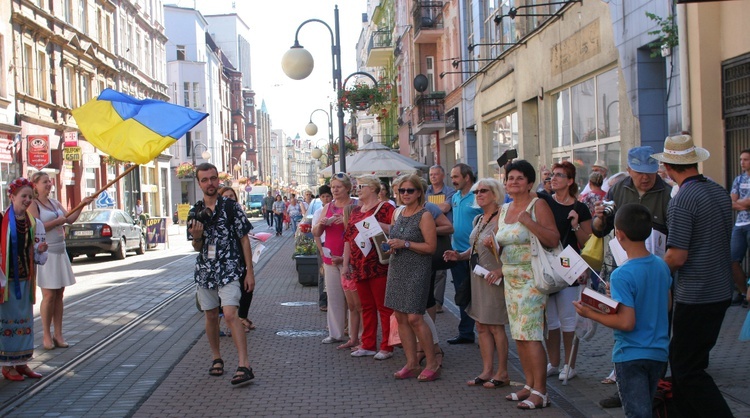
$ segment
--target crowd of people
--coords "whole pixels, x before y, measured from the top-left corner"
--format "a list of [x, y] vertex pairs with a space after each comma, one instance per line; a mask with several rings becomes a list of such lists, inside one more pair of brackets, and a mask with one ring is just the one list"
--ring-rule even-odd
[[[503, 183], [493, 178], [477, 179], [470, 166], [460, 163], [451, 168], [449, 186], [443, 166], [430, 167], [429, 182], [417, 174], [401, 175], [390, 186], [371, 174], [352, 179], [345, 173], [335, 174], [315, 199], [310, 191], [301, 199], [269, 195], [263, 200], [263, 215], [279, 236], [287, 222], [293, 231], [307, 216], [323, 268], [318, 306], [326, 313], [328, 335], [322, 342], [350, 352], [352, 357], [394, 358], [394, 345], [403, 348], [405, 362], [392, 377], [429, 382], [441, 378], [444, 354], [434, 322], [444, 306], [447, 269], [455, 287], [460, 318], [456, 335], [446, 340], [447, 344], [473, 344], [478, 336], [482, 366], [465, 384], [492, 389], [509, 387], [507, 326], [516, 345], [524, 375], [524, 387], [505, 396], [522, 410], [548, 407], [547, 379], [553, 375], [564, 381], [577, 377], [574, 335], [581, 316], [614, 328], [613, 370], [603, 383], [617, 382], [618, 393], [602, 401], [602, 406], [622, 406], [628, 416], [648, 416], [656, 385], [670, 366], [675, 403], [683, 414], [732, 416], [727, 404], [706, 369], [728, 305], [747, 303], [747, 286], [741, 264], [750, 243], [750, 149], [741, 153], [742, 174], [734, 181], [730, 193], [698, 172], [698, 163], [708, 160], [708, 151], [694, 145], [690, 135], [668, 136], [660, 154], [647, 145], [628, 150], [626, 175], [610, 176], [603, 160], [593, 164], [585, 189], [579, 194], [576, 166], [566, 160], [540, 169], [540, 180], [531, 162], [513, 159], [503, 167]], [[44, 349], [68, 347], [62, 332], [64, 288], [76, 283], [66, 252], [62, 225], [75, 221], [81, 210], [69, 212], [51, 196], [51, 179], [42, 172], [9, 183], [10, 206], [2, 217], [0, 269], [7, 279], [0, 291], [0, 319], [17, 327], [0, 335], [0, 364], [6, 380], [42, 377], [26, 365], [33, 353], [32, 309], [36, 285], [42, 289], [41, 313]], [[190, 210], [188, 229], [197, 256], [195, 274], [198, 301], [205, 314], [206, 333], [213, 359], [208, 375], [221, 376], [225, 372], [219, 344], [219, 317], [222, 312], [238, 354], [238, 366], [231, 383], [238, 386], [253, 380], [244, 334], [255, 326], [247, 317], [255, 285], [249, 236], [251, 225], [232, 188], [219, 188], [217, 168], [208, 163], [196, 167], [196, 177], [205, 198]], [[534, 277], [532, 242], [533, 236], [545, 247], [567, 246], [579, 253], [590, 239], [603, 239], [601, 271], [583, 273], [573, 284], [548, 296], [537, 288]], [[579, 302], [581, 287], [591, 286], [622, 304], [614, 315], [604, 315]], [[607, 242], [615, 239], [628, 258], [619, 266]], [[665, 240], [647, 244], [657, 232]]]

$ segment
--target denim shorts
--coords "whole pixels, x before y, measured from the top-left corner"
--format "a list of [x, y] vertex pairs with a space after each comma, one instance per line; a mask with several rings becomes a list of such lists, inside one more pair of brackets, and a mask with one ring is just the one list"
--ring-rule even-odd
[[216, 289], [209, 289], [198, 286], [197, 289], [198, 303], [203, 311], [214, 309], [220, 306], [239, 306], [241, 292], [239, 280], [238, 279]]
[[731, 258], [733, 262], [742, 262], [750, 245], [750, 224], [746, 225], [733, 227], [731, 239]]

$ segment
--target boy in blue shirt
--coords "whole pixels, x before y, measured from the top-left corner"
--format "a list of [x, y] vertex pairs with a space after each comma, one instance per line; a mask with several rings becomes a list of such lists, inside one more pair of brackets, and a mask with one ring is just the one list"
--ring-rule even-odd
[[650, 418], [652, 414], [652, 403], [642, 401], [654, 398], [658, 381], [666, 369], [668, 359], [669, 337], [668, 311], [671, 301], [670, 288], [672, 281], [669, 268], [664, 261], [648, 252], [644, 243], [651, 233], [651, 214], [647, 208], [639, 204], [627, 204], [617, 209], [615, 220], [615, 236], [628, 255], [628, 260], [612, 273], [610, 285], [611, 297], [620, 304], [616, 314], [603, 314], [578, 301], [574, 302], [578, 314], [614, 329], [615, 342], [612, 357], [616, 372], [618, 389], [626, 416]]

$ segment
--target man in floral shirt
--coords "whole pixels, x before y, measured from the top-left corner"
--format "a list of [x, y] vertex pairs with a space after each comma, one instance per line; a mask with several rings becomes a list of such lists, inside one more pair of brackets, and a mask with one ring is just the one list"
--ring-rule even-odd
[[241, 292], [240, 287], [240, 278], [244, 274], [244, 285], [247, 292], [252, 291], [255, 286], [250, 243], [248, 237], [251, 225], [238, 203], [218, 195], [219, 184], [218, 171], [215, 166], [209, 163], [204, 163], [196, 167], [196, 178], [205, 197], [191, 209], [188, 219], [188, 232], [193, 237], [192, 244], [194, 249], [199, 252], [196, 262], [194, 277], [197, 285], [197, 298], [206, 318], [206, 333], [214, 359], [212, 366], [208, 371], [211, 376], [223, 376], [224, 361], [221, 359], [219, 339], [219, 308], [222, 307], [225, 319], [232, 332], [232, 337], [238, 353], [239, 366], [231, 381], [233, 386], [249, 382], [254, 376], [249, 364], [245, 332], [238, 316], [238, 309]]

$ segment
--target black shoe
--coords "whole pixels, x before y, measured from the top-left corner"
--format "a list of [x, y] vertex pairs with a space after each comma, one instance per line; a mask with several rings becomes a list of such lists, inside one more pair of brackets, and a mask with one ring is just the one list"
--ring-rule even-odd
[[740, 306], [743, 300], [746, 300], [744, 296], [743, 295], [738, 293], [733, 298], [731, 302], [731, 306]]
[[474, 343], [474, 339], [465, 338], [460, 336], [455, 337], [447, 340], [447, 343], [455, 345], [456, 344], [472, 344]]
[[610, 397], [603, 399], [599, 401], [599, 405], [603, 408], [618, 408], [622, 407], [622, 403], [620, 398], [619, 393], [617, 393], [616, 393]]

